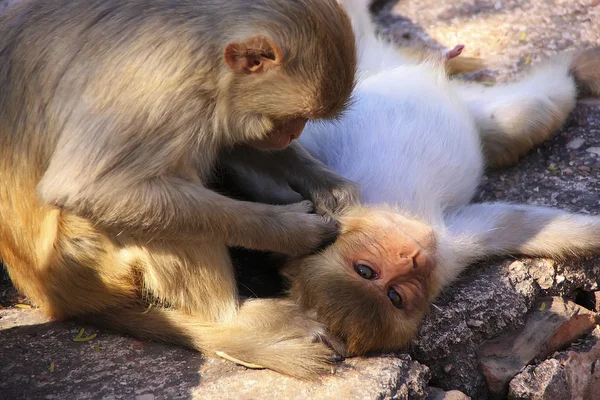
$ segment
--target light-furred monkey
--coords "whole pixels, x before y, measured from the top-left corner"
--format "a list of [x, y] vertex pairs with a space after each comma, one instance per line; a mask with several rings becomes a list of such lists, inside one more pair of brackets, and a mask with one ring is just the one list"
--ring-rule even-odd
[[432, 300], [470, 264], [487, 256], [511, 253], [551, 257], [576, 256], [600, 251], [600, 217], [573, 214], [550, 208], [504, 203], [471, 204], [486, 165], [495, 167], [513, 164], [527, 151], [549, 138], [559, 129], [575, 105], [578, 94], [600, 95], [600, 49], [569, 52], [558, 55], [516, 82], [492, 87], [449, 80], [443, 70], [441, 59], [412, 64], [399, 57], [394, 49], [374, 36], [365, 0], [345, 1], [357, 32], [362, 77], [354, 92], [355, 101], [343, 119], [334, 123], [310, 123], [300, 141], [310, 153], [337, 172], [361, 185], [364, 206], [347, 210], [340, 219], [342, 233], [333, 245], [316, 254], [293, 261], [284, 270], [291, 280], [291, 296], [310, 311], [347, 345], [347, 355], [357, 355], [369, 352], [399, 350], [410, 341]]
[[[296, 255], [307, 254], [336, 237], [336, 223], [313, 213], [310, 201], [281, 207], [233, 200], [206, 188], [205, 182], [212, 172], [218, 152], [232, 150], [252, 153], [251, 163], [293, 186], [318, 208], [334, 212], [358, 200], [356, 186], [336, 175], [293, 144], [307, 121], [336, 117], [344, 108], [353, 89], [356, 61], [354, 38], [348, 17], [334, 0], [170, 0], [39, 0], [19, 3], [0, 17], [0, 256], [17, 288], [55, 319], [79, 318], [143, 338], [168, 341], [213, 354], [217, 352], [303, 378], [329, 370], [328, 362], [336, 354], [322, 342], [328, 342], [322, 325], [303, 315], [294, 302], [283, 299], [250, 300], [239, 304], [234, 273], [226, 246], [239, 246]], [[144, 295], [172, 307], [147, 309]]]

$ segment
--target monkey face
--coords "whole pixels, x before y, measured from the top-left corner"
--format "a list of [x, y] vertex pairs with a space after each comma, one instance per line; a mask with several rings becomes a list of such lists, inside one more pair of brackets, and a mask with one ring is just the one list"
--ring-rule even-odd
[[[223, 75], [217, 110], [219, 121], [234, 141], [247, 143], [261, 149], [281, 149], [300, 136], [307, 121], [336, 118], [346, 109], [354, 86], [357, 60], [355, 40], [350, 21], [341, 7], [333, 0], [306, 0], [295, 2], [282, 0], [269, 2], [269, 12], [286, 14], [286, 24], [261, 21], [260, 28], [253, 27], [253, 31], [265, 33], [232, 41], [224, 47], [223, 59], [228, 71]], [[307, 19], [311, 23], [306, 25], [294, 26]], [[295, 14], [298, 18], [288, 18]]]
[[424, 223], [403, 216], [397, 213], [378, 209], [359, 208], [348, 211], [341, 220], [341, 234], [335, 243], [318, 254], [310, 256], [286, 266], [284, 272], [292, 281], [290, 292], [306, 309], [315, 312], [318, 320], [326, 325], [334, 335], [343, 340], [347, 347], [347, 355], [359, 355], [374, 351], [393, 351], [404, 347], [413, 337], [424, 314], [430, 303], [439, 291], [439, 284], [434, 277], [436, 242], [432, 228]]
[[263, 149], [267, 150], [271, 149], [276, 150], [285, 148], [294, 140], [300, 136], [306, 124], [307, 120], [304, 118], [296, 118], [292, 119], [287, 119], [278, 122], [270, 132], [268, 132], [265, 138], [258, 140], [249, 142], [249, 145], [259, 149]]

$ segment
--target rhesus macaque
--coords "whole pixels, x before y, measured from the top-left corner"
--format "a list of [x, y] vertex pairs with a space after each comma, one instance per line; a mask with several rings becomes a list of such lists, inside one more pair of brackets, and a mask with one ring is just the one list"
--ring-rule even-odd
[[[299, 137], [307, 121], [337, 117], [344, 109], [354, 86], [356, 51], [350, 20], [335, 0], [170, 0], [38, 0], [17, 5], [0, 17], [0, 255], [15, 285], [47, 314], [57, 319], [78, 318], [148, 339], [162, 340], [264, 366], [296, 377], [307, 378], [329, 369], [328, 363], [335, 355], [322, 325], [306, 317], [292, 300], [280, 299], [238, 301], [235, 278], [226, 246], [238, 246], [295, 255], [308, 254], [337, 236], [336, 222], [312, 213], [313, 207], [332, 213], [358, 201], [358, 189], [289, 142]], [[208, 189], [204, 183], [213, 169], [218, 152], [251, 153], [250, 163], [294, 187], [309, 200], [298, 204], [275, 206], [233, 200]], [[147, 308], [147, 299], [169, 307]]]
[[346, 178], [361, 185], [364, 205], [347, 209], [340, 218], [341, 234], [333, 245], [316, 254], [291, 261], [282, 271], [291, 279], [290, 296], [317, 316], [347, 347], [347, 355], [359, 355], [374, 351], [393, 351], [404, 347], [413, 337], [432, 300], [470, 264], [485, 257], [510, 253], [554, 257], [581, 255], [600, 251], [600, 217], [573, 214], [549, 208], [503, 203], [471, 203], [486, 166], [493, 167], [512, 165], [534, 146], [552, 137], [575, 106], [578, 94], [600, 95], [600, 49], [562, 53], [517, 82], [493, 87], [448, 80], [441, 59], [408, 65], [391, 46], [375, 38], [364, 0], [354, 1], [349, 10], [358, 36], [360, 64], [370, 66], [354, 91], [355, 102], [342, 119], [335, 123], [309, 123], [300, 142], [311, 154]]

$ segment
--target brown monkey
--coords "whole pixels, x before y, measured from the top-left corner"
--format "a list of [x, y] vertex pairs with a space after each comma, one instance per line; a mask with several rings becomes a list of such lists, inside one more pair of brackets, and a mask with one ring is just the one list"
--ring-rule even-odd
[[545, 207], [500, 203], [471, 204], [485, 167], [511, 165], [534, 146], [552, 137], [564, 123], [580, 95], [600, 96], [600, 48], [562, 53], [547, 61], [519, 81], [494, 87], [449, 80], [442, 62], [431, 61], [418, 64], [403, 64], [394, 58], [395, 48], [374, 42], [369, 48], [379, 48], [381, 62], [358, 84], [354, 94], [356, 100], [342, 119], [333, 124], [308, 124], [300, 143], [312, 154], [346, 178], [356, 181], [362, 188], [365, 206], [348, 208], [340, 217], [341, 233], [336, 242], [319, 253], [293, 261], [283, 271], [291, 280], [291, 297], [312, 313], [346, 344], [348, 354], [398, 350], [410, 341], [432, 300], [471, 263], [492, 255], [515, 254], [552, 257], [577, 256], [600, 252], [600, 216], [579, 215]]
[[[297, 255], [308, 253], [336, 236], [336, 224], [313, 213], [310, 201], [281, 207], [238, 201], [219, 195], [204, 185], [220, 151], [247, 146], [280, 150], [282, 154], [254, 151], [249, 161], [287, 181], [320, 209], [337, 210], [358, 200], [355, 187], [288, 143], [300, 136], [306, 121], [336, 117], [344, 109], [353, 87], [356, 61], [354, 40], [349, 19], [334, 0], [235, 0], [224, 2], [216, 0], [40, 0], [17, 5], [0, 18], [0, 254], [15, 285], [53, 318], [80, 318], [145, 338], [174, 342], [213, 354], [217, 352], [299, 377], [310, 377], [326, 369], [333, 352], [318, 340], [326, 334], [322, 326], [304, 316], [292, 301], [277, 299], [238, 302], [234, 273], [226, 246], [240, 246]], [[147, 309], [143, 294], [173, 307]]]

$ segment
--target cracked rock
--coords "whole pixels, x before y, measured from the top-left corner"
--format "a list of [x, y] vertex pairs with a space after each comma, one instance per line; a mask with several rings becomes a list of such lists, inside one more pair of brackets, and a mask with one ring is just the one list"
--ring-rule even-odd
[[524, 367], [535, 359], [543, 359], [572, 342], [579, 337], [593, 330], [600, 319], [596, 313], [586, 309], [570, 301], [557, 297], [551, 297], [538, 302], [533, 310], [527, 314], [522, 328], [489, 341], [479, 351], [480, 368], [486, 380], [491, 394], [497, 397], [505, 397], [509, 381]]
[[591, 400], [600, 398], [600, 328], [597, 327], [583, 342], [564, 351], [559, 353], [553, 358], [544, 361], [537, 365], [528, 366], [524, 371], [520, 373], [510, 382], [508, 398], [514, 400], [552, 400], [556, 399]]

